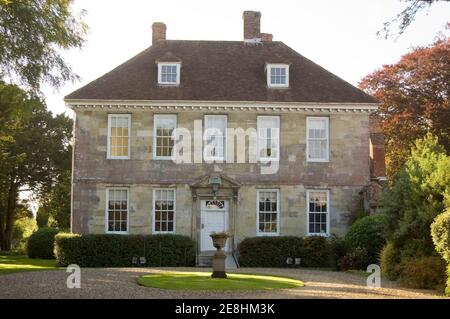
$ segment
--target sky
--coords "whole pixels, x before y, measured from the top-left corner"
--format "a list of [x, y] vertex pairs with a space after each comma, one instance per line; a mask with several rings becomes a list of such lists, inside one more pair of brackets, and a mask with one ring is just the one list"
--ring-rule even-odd
[[356, 86], [363, 77], [386, 64], [394, 63], [414, 47], [431, 44], [439, 31], [443, 31], [450, 15], [450, 3], [438, 2], [419, 14], [413, 24], [397, 39], [379, 39], [375, 33], [382, 28], [384, 22], [391, 20], [407, 5], [397, 0], [320, 0], [316, 1], [294, 0], [229, 0], [225, 1], [207, 0], [126, 0], [75, 0], [74, 7], [75, 12], [79, 12], [83, 9], [87, 11], [84, 20], [89, 26], [86, 46], [82, 49], [71, 50], [63, 53], [65, 60], [80, 77], [81, 81], [65, 84], [58, 92], [45, 85], [43, 90], [49, 107], [54, 113], [65, 113], [71, 116], [71, 111], [66, 108], [63, 99], [65, 95], [99, 77], [151, 45], [151, 26], [154, 21], [164, 22], [167, 26], [167, 39], [196, 40], [243, 40], [242, 11], [247, 10], [261, 11], [261, 32], [272, 33], [275, 41], [282, 41], [301, 54], [352, 84]]

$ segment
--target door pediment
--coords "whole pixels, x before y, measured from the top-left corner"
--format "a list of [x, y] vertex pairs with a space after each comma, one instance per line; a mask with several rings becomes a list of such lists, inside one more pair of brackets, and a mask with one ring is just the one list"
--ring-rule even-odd
[[191, 188], [212, 188], [215, 183], [219, 188], [225, 189], [223, 188], [240, 188], [241, 184], [237, 181], [223, 174], [209, 174], [201, 177], [192, 183], [190, 185]]

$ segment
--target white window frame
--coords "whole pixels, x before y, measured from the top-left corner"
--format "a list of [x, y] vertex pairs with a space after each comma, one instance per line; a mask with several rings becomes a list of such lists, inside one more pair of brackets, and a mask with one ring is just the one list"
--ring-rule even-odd
[[[203, 153], [205, 161], [209, 161], [210, 162], [214, 161], [225, 162], [227, 157], [227, 146], [228, 138], [227, 140], [228, 122], [228, 116], [226, 115], [205, 115], [204, 118], [204, 129], [203, 140], [204, 146]], [[205, 153], [205, 149], [207, 144], [206, 133], [206, 123], [208, 118], [224, 118], [225, 120], [225, 128], [223, 146], [223, 156], [207, 156]]]
[[[108, 114], [108, 122], [107, 143], [107, 159], [130, 159], [131, 149], [131, 114], [117, 113], [115, 114]], [[111, 153], [111, 121], [113, 117], [126, 118], [128, 119], [128, 155], [126, 156], [112, 156]]]
[[[329, 117], [307, 116], [306, 119], [306, 161], [309, 162], [329, 162], [330, 144], [330, 140]], [[325, 121], [326, 125], [326, 147], [325, 158], [310, 158], [309, 155], [309, 125], [310, 121], [316, 121], [319, 120]]]
[[[152, 194], [152, 233], [155, 234], [175, 234], [176, 232], [176, 212], [177, 214], [176, 207], [176, 188], [154, 188]], [[173, 191], [174, 196], [173, 198], [174, 202], [173, 211], [174, 209], [173, 220], [173, 230], [171, 231], [155, 231], [156, 214], [155, 210], [156, 194], [157, 191], [169, 191], [167, 190]]]
[[[171, 156], [158, 156], [157, 153], [157, 119], [160, 118], [166, 118], [175, 119], [175, 125], [174, 129], [178, 128], [177, 127], [177, 115], [175, 114], [154, 114], [153, 119], [153, 159], [156, 160], [170, 160], [175, 158]], [[173, 155], [176, 156], [176, 154]]]
[[[257, 147], [258, 153], [258, 157], [261, 162], [278, 161], [279, 161], [280, 157], [280, 144], [281, 136], [280, 138], [281, 132], [281, 123], [280, 116], [257, 116], [257, 129], [258, 149]], [[259, 122], [263, 119], [274, 119], [277, 121], [278, 131], [278, 136], [276, 148], [276, 157], [263, 157], [261, 156], [261, 152], [263, 145], [261, 145], [260, 130], [260, 126]]]
[[[129, 188], [119, 187], [108, 187], [107, 189], [106, 187], [105, 204], [105, 233], [110, 234], [121, 234], [125, 235], [129, 233], [130, 226], [129, 222], [130, 218], [130, 193]], [[110, 231], [108, 230], [109, 218], [109, 192], [110, 190], [127, 191], [127, 231]]]
[[[159, 85], [178, 86], [180, 83], [180, 78], [181, 62], [159, 62], [158, 65], [158, 83]], [[163, 82], [162, 79], [162, 67], [165, 66], [175, 66], [176, 68], [177, 75], [176, 78], [176, 82]]]
[[[307, 215], [306, 228], [307, 236], [318, 236], [329, 237], [330, 235], [330, 220], [331, 212], [330, 214], [331, 209], [330, 204], [330, 191], [325, 189], [308, 189], [306, 192], [306, 217]], [[325, 233], [311, 233], [309, 227], [309, 213], [310, 215], [309, 206], [310, 192], [321, 192], [326, 193], [327, 210], [326, 215], [327, 213], [327, 222], [326, 226], [327, 228], [327, 232]]]
[[[288, 88], [289, 86], [289, 64], [283, 64], [280, 63], [276, 64], [267, 64], [266, 66], [267, 80], [267, 86], [270, 88]], [[271, 69], [273, 68], [284, 68], [286, 71], [286, 83], [284, 84], [278, 83], [280, 84], [275, 83], [271, 83]]]
[[[256, 232], [257, 236], [280, 236], [280, 216], [281, 212], [280, 205], [280, 190], [278, 189], [266, 189], [260, 188], [262, 189], [257, 189], [256, 210]], [[268, 233], [269, 232], [261, 232], [259, 229], [259, 208], [260, 192], [276, 192], [277, 196], [277, 231]]]

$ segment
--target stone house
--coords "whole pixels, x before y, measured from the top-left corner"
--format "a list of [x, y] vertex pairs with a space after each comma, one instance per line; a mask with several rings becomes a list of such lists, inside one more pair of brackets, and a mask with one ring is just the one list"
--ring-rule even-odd
[[190, 41], [166, 39], [166, 25], [154, 22], [151, 46], [113, 70], [65, 97], [65, 102], [75, 115], [71, 229], [77, 233], [151, 234], [170, 233], [186, 235], [197, 240], [199, 257], [208, 256], [213, 249], [210, 232], [227, 231], [232, 235], [227, 251], [231, 253], [236, 251], [238, 243], [247, 237], [292, 235], [299, 236], [345, 234], [349, 216], [362, 191], [370, 185], [376, 171], [379, 176], [385, 175], [380, 165], [374, 166], [374, 162], [384, 160], [380, 149], [372, 150], [373, 146], [380, 146], [379, 139], [372, 144], [369, 117], [378, 108], [376, 100], [298, 53], [282, 42], [272, 41], [272, 35], [260, 32], [260, 12], [244, 11], [244, 41]]

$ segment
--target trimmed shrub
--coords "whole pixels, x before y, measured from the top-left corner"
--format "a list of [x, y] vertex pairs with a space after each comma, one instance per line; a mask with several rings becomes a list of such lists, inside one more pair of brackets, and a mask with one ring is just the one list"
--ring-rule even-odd
[[303, 248], [303, 238], [292, 236], [281, 236], [279, 237], [257, 237], [247, 238], [240, 242], [238, 247], [239, 253], [239, 264], [243, 267], [288, 267], [287, 260], [289, 258], [294, 258], [298, 257], [302, 258], [301, 264], [303, 264], [304, 249]]
[[55, 237], [59, 231], [54, 228], [46, 227], [39, 229], [31, 235], [28, 241], [27, 248], [27, 253], [29, 258], [53, 259], [55, 258], [54, 253], [54, 247]]
[[346, 256], [349, 251], [348, 245], [346, 241], [342, 238], [341, 238], [334, 235], [329, 238], [329, 248], [330, 260], [330, 264], [334, 269], [339, 270], [340, 268], [340, 260], [345, 256]]
[[330, 267], [330, 252], [328, 243], [327, 238], [320, 236], [313, 236], [311, 237], [306, 237], [304, 240], [304, 256], [302, 262], [303, 266], [310, 267]]
[[400, 253], [399, 249], [395, 247], [393, 243], [388, 242], [383, 248], [380, 254], [380, 266], [382, 274], [391, 280], [397, 280], [401, 272], [400, 260]]
[[438, 215], [434, 220], [431, 226], [431, 232], [436, 251], [450, 264], [450, 209], [447, 209], [446, 211]]
[[443, 290], [445, 279], [446, 266], [444, 261], [441, 257], [433, 256], [427, 256], [429, 257], [410, 258], [402, 261], [402, 271], [399, 279], [402, 285], [411, 288], [436, 289]]
[[145, 266], [166, 266], [170, 267], [187, 266], [191, 266], [195, 265], [196, 248], [195, 242], [190, 238], [186, 236], [168, 234], [160, 235], [125, 235], [103, 234], [77, 235], [79, 234], [60, 234], [56, 236], [55, 252], [59, 265], [64, 266], [71, 264], [77, 264], [82, 267], [125, 267], [134, 266], [133, 261], [133, 257], [146, 257]]
[[345, 239], [350, 249], [353, 250], [359, 247], [367, 251], [367, 264], [376, 263], [380, 252], [385, 243], [385, 239], [383, 233], [384, 219], [384, 215], [370, 215], [357, 220], [351, 226], [345, 237]]
[[450, 296], [450, 263], [447, 267], [447, 280], [445, 290], [445, 294], [448, 296]]
[[357, 270], [365, 270], [370, 263], [366, 248], [358, 247], [348, 253], [340, 259], [338, 263], [339, 269], [344, 270], [354, 269]]
[[431, 232], [436, 251], [445, 259], [448, 265], [447, 268], [447, 281], [446, 283], [445, 294], [450, 297], [450, 209], [447, 209], [446, 211], [438, 215], [434, 220], [431, 226]]

